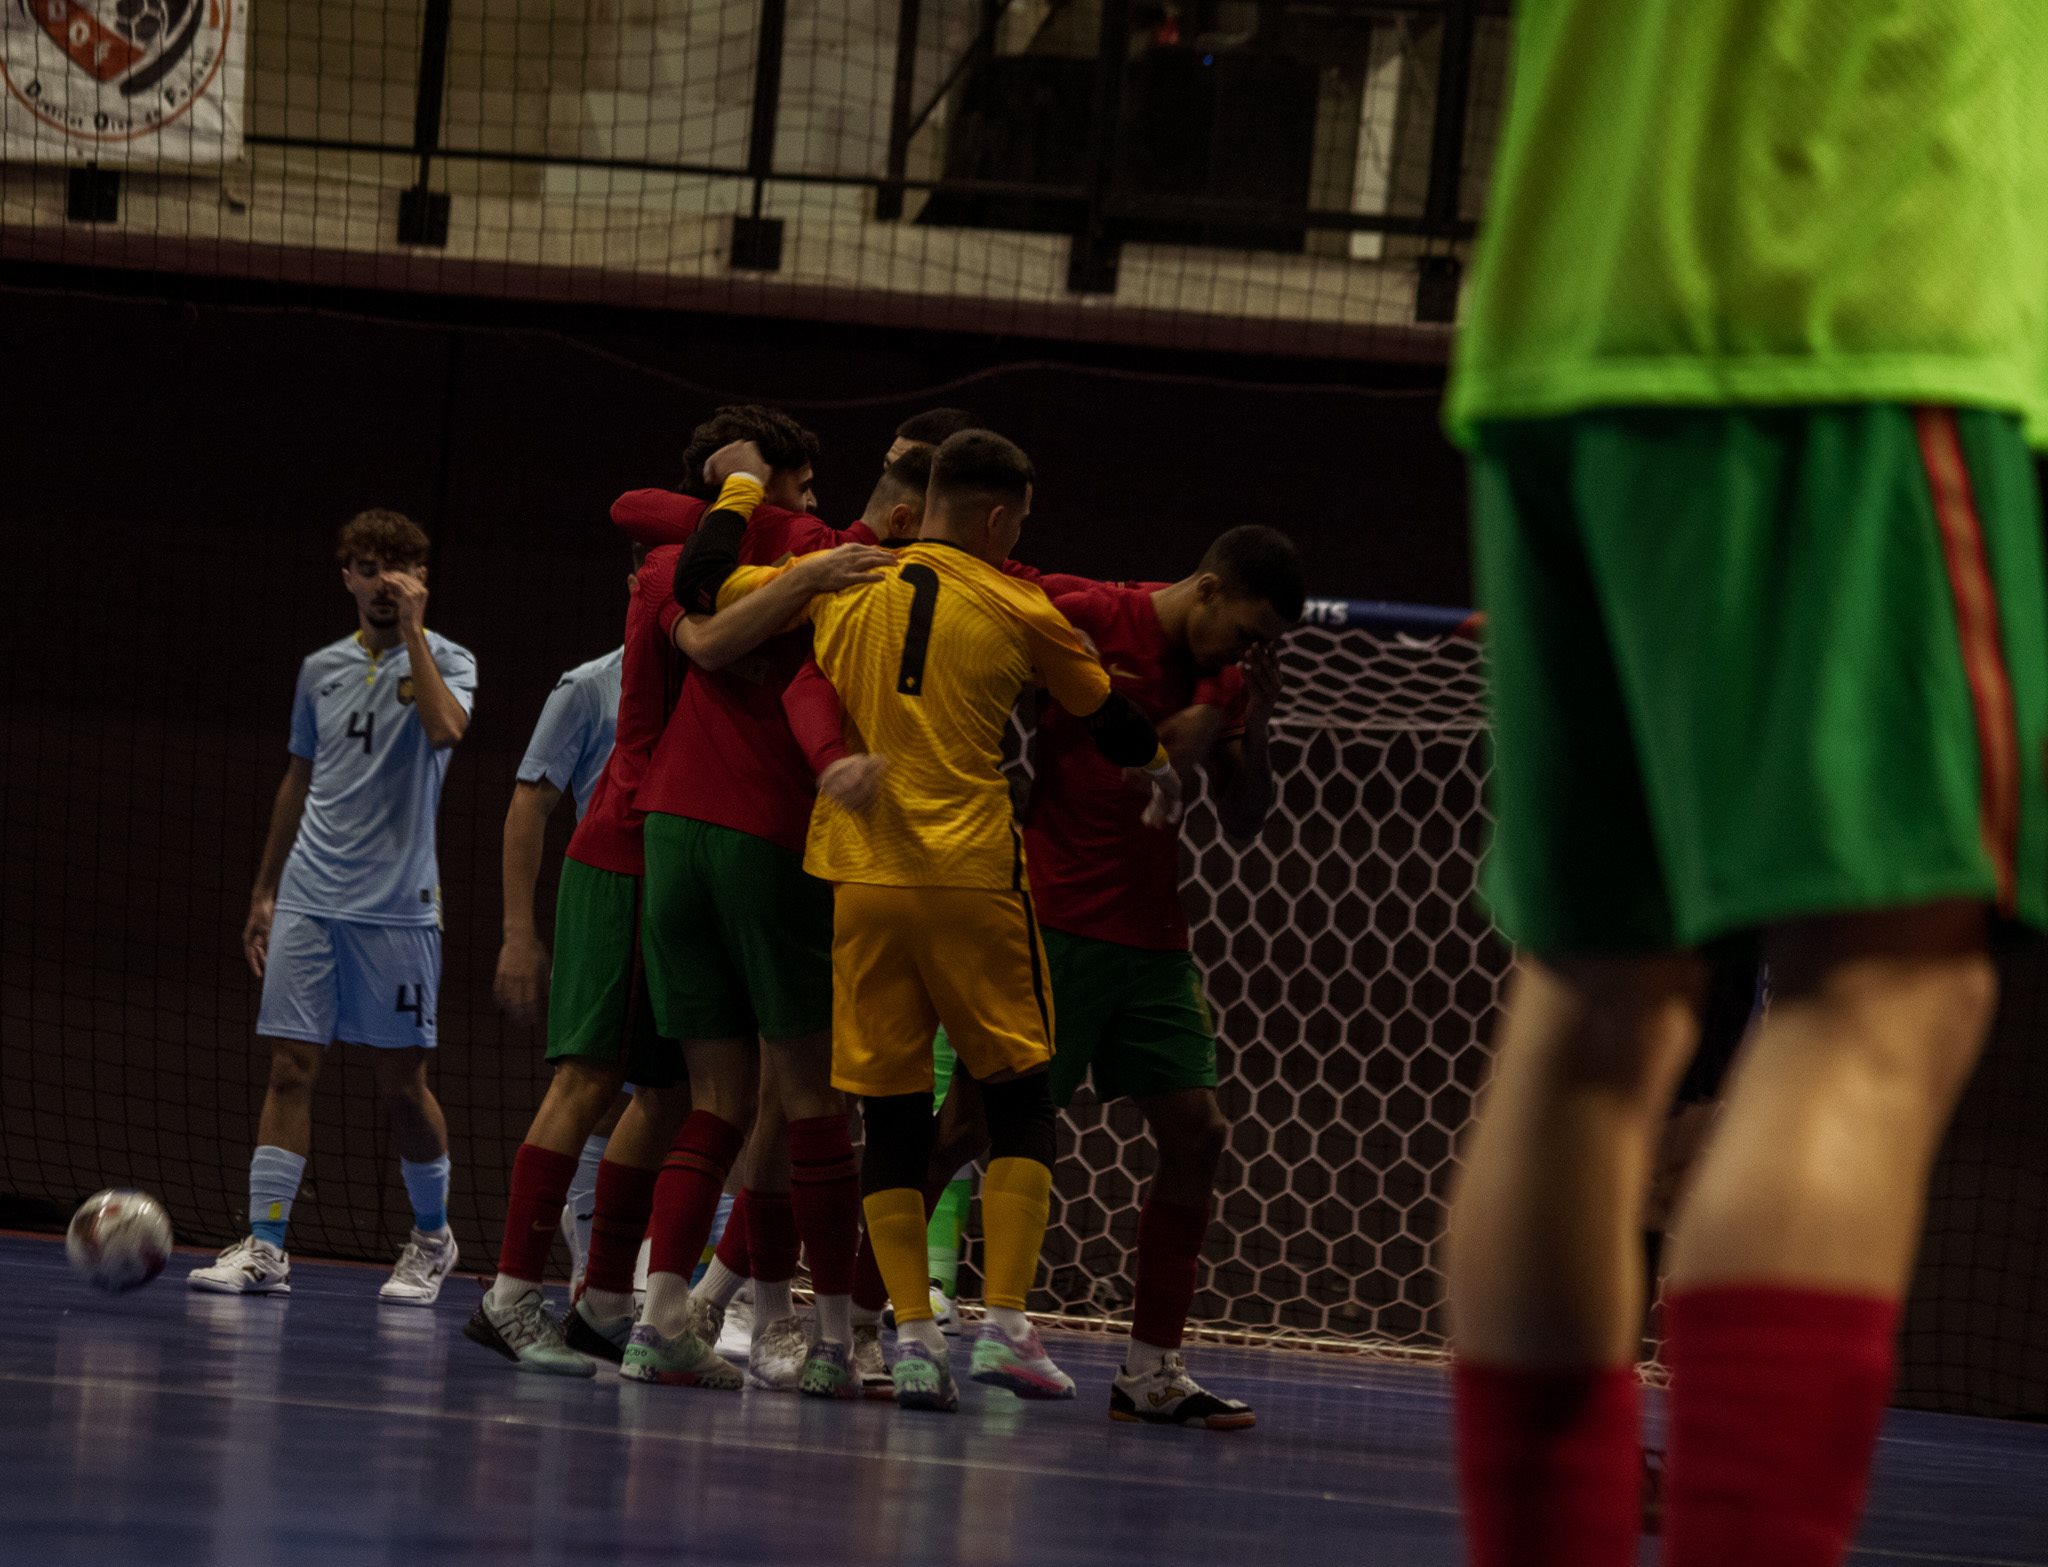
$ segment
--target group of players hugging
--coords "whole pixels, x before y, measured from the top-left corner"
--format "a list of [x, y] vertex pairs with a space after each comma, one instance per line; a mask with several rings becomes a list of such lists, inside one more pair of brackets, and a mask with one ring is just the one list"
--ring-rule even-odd
[[[499, 1000], [517, 1012], [545, 1005], [550, 1084], [515, 1158], [497, 1273], [464, 1333], [525, 1371], [587, 1377], [605, 1360], [634, 1382], [959, 1407], [945, 1336], [962, 1330], [951, 1295], [968, 1176], [982, 1163], [983, 1301], [971, 1376], [1030, 1400], [1074, 1397], [1025, 1313], [1048, 1221], [1058, 1111], [1090, 1076], [1099, 1097], [1134, 1099], [1152, 1132], [1158, 1166], [1138, 1222], [1133, 1340], [1109, 1394], [1113, 1418], [1215, 1429], [1250, 1428], [1253, 1410], [1196, 1383], [1180, 1352], [1228, 1129], [1216, 1101], [1216, 1040], [1181, 907], [1179, 821], [1185, 794], [1205, 772], [1222, 827], [1239, 840], [1258, 833], [1273, 800], [1267, 729], [1281, 686], [1276, 647], [1303, 608], [1303, 569], [1288, 537], [1261, 525], [1230, 528], [1176, 582], [1115, 584], [1041, 573], [1010, 558], [1033, 502], [1034, 470], [1022, 450], [958, 410], [932, 410], [901, 425], [859, 523], [836, 531], [812, 513], [817, 438], [778, 409], [730, 405], [692, 432], [680, 487], [623, 494], [611, 514], [635, 551], [623, 647], [562, 676], [520, 770], [506, 829]], [[311, 1093], [330, 1042], [370, 1046], [415, 1219], [382, 1299], [430, 1305], [455, 1266], [445, 1122], [425, 1072], [435, 1042], [441, 925], [434, 817], [451, 750], [467, 731], [477, 678], [471, 653], [425, 628], [427, 535], [402, 515], [371, 510], [343, 527], [337, 553], [359, 626], [301, 666], [289, 750], [243, 935], [272, 1066], [249, 1177], [249, 1234], [188, 1277], [191, 1288], [252, 1295], [289, 1292], [286, 1228], [311, 1146]], [[560, 880], [551, 963], [532, 914], [545, 820], [567, 789], [579, 815]], [[540, 1291], [549, 1251], [576, 1187], [589, 1221], [571, 1308], [557, 1321]], [[1021, 701], [1034, 720], [1028, 801], [1002, 768], [1006, 736]], [[718, 1351], [727, 1309], [743, 1286], [753, 1299], [743, 1370]], [[807, 1322], [790, 1299], [801, 1254], [815, 1299]], [[883, 1308], [894, 1310], [895, 1357], [884, 1364]]]

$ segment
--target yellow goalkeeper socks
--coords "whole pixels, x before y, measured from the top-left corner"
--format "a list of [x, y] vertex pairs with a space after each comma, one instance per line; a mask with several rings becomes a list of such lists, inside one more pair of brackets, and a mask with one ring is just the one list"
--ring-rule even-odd
[[1023, 1311], [1036, 1276], [1049, 1215], [1051, 1173], [1048, 1166], [1032, 1158], [997, 1158], [989, 1164], [981, 1193], [985, 1235], [984, 1299], [989, 1306]]
[[927, 1232], [924, 1196], [920, 1191], [907, 1187], [886, 1189], [866, 1195], [863, 1204], [869, 1238], [899, 1324], [931, 1319], [927, 1274]]

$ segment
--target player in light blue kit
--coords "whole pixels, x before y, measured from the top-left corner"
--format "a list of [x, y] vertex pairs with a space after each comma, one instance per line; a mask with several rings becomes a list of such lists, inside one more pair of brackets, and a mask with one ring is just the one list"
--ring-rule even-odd
[[[549, 694], [517, 772], [514, 792], [504, 823], [502, 857], [503, 925], [494, 989], [499, 1006], [524, 1024], [538, 1017], [545, 1002], [551, 959], [535, 918], [535, 895], [544, 852], [546, 824], [567, 790], [580, 822], [612, 748], [616, 729], [624, 647], [565, 671]], [[597, 1171], [623, 1101], [621, 1097], [585, 1142], [563, 1211], [561, 1232], [572, 1253], [572, 1278], [579, 1284], [589, 1247]], [[636, 570], [644, 551], [635, 547]]]
[[312, 1097], [326, 1045], [337, 1040], [370, 1048], [415, 1218], [412, 1232], [380, 1299], [394, 1304], [431, 1305], [458, 1257], [446, 1214], [449, 1174], [445, 1119], [426, 1079], [427, 1057], [435, 1045], [441, 921], [435, 823], [450, 752], [466, 731], [475, 691], [475, 660], [467, 650], [425, 629], [427, 535], [397, 513], [371, 509], [342, 528], [337, 554], [360, 621], [356, 633], [309, 656], [300, 669], [292, 715], [288, 766], [276, 799], [243, 933], [244, 954], [264, 985], [256, 1033], [271, 1051], [270, 1076], [250, 1170], [250, 1234], [187, 1277], [194, 1289], [233, 1294], [286, 1294], [290, 1288], [284, 1234], [310, 1149]]

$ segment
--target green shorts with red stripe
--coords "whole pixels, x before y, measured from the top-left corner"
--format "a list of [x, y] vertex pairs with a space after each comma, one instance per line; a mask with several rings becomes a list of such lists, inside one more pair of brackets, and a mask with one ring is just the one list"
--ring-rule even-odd
[[1804, 915], [1978, 899], [2040, 926], [2048, 914], [2048, 824], [2043, 821], [2043, 745], [2048, 736], [2048, 596], [2035, 465], [2010, 415], [1875, 404], [1787, 408], [1614, 410], [1485, 426], [1473, 464], [1475, 545], [1493, 694], [1495, 835], [1483, 883], [1497, 921], [1512, 940], [1542, 955], [1628, 953], [1692, 947], [1724, 933]]

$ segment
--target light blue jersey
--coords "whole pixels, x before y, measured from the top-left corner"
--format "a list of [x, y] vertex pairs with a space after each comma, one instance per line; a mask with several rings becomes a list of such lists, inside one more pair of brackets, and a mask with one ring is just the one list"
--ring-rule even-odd
[[516, 776], [521, 783], [544, 782], [573, 795], [576, 818], [580, 821], [613, 746], [620, 697], [623, 651], [622, 647], [563, 673], [548, 697]]
[[[366, 924], [438, 926], [440, 920], [436, 832], [438, 804], [451, 752], [431, 747], [414, 707], [409, 655], [403, 644], [375, 656], [353, 634], [307, 657], [301, 668], [292, 713], [290, 753], [312, 760], [310, 791], [278, 891], [277, 909]], [[466, 714], [473, 706], [477, 667], [471, 652], [430, 631], [426, 634], [437, 667]]]

